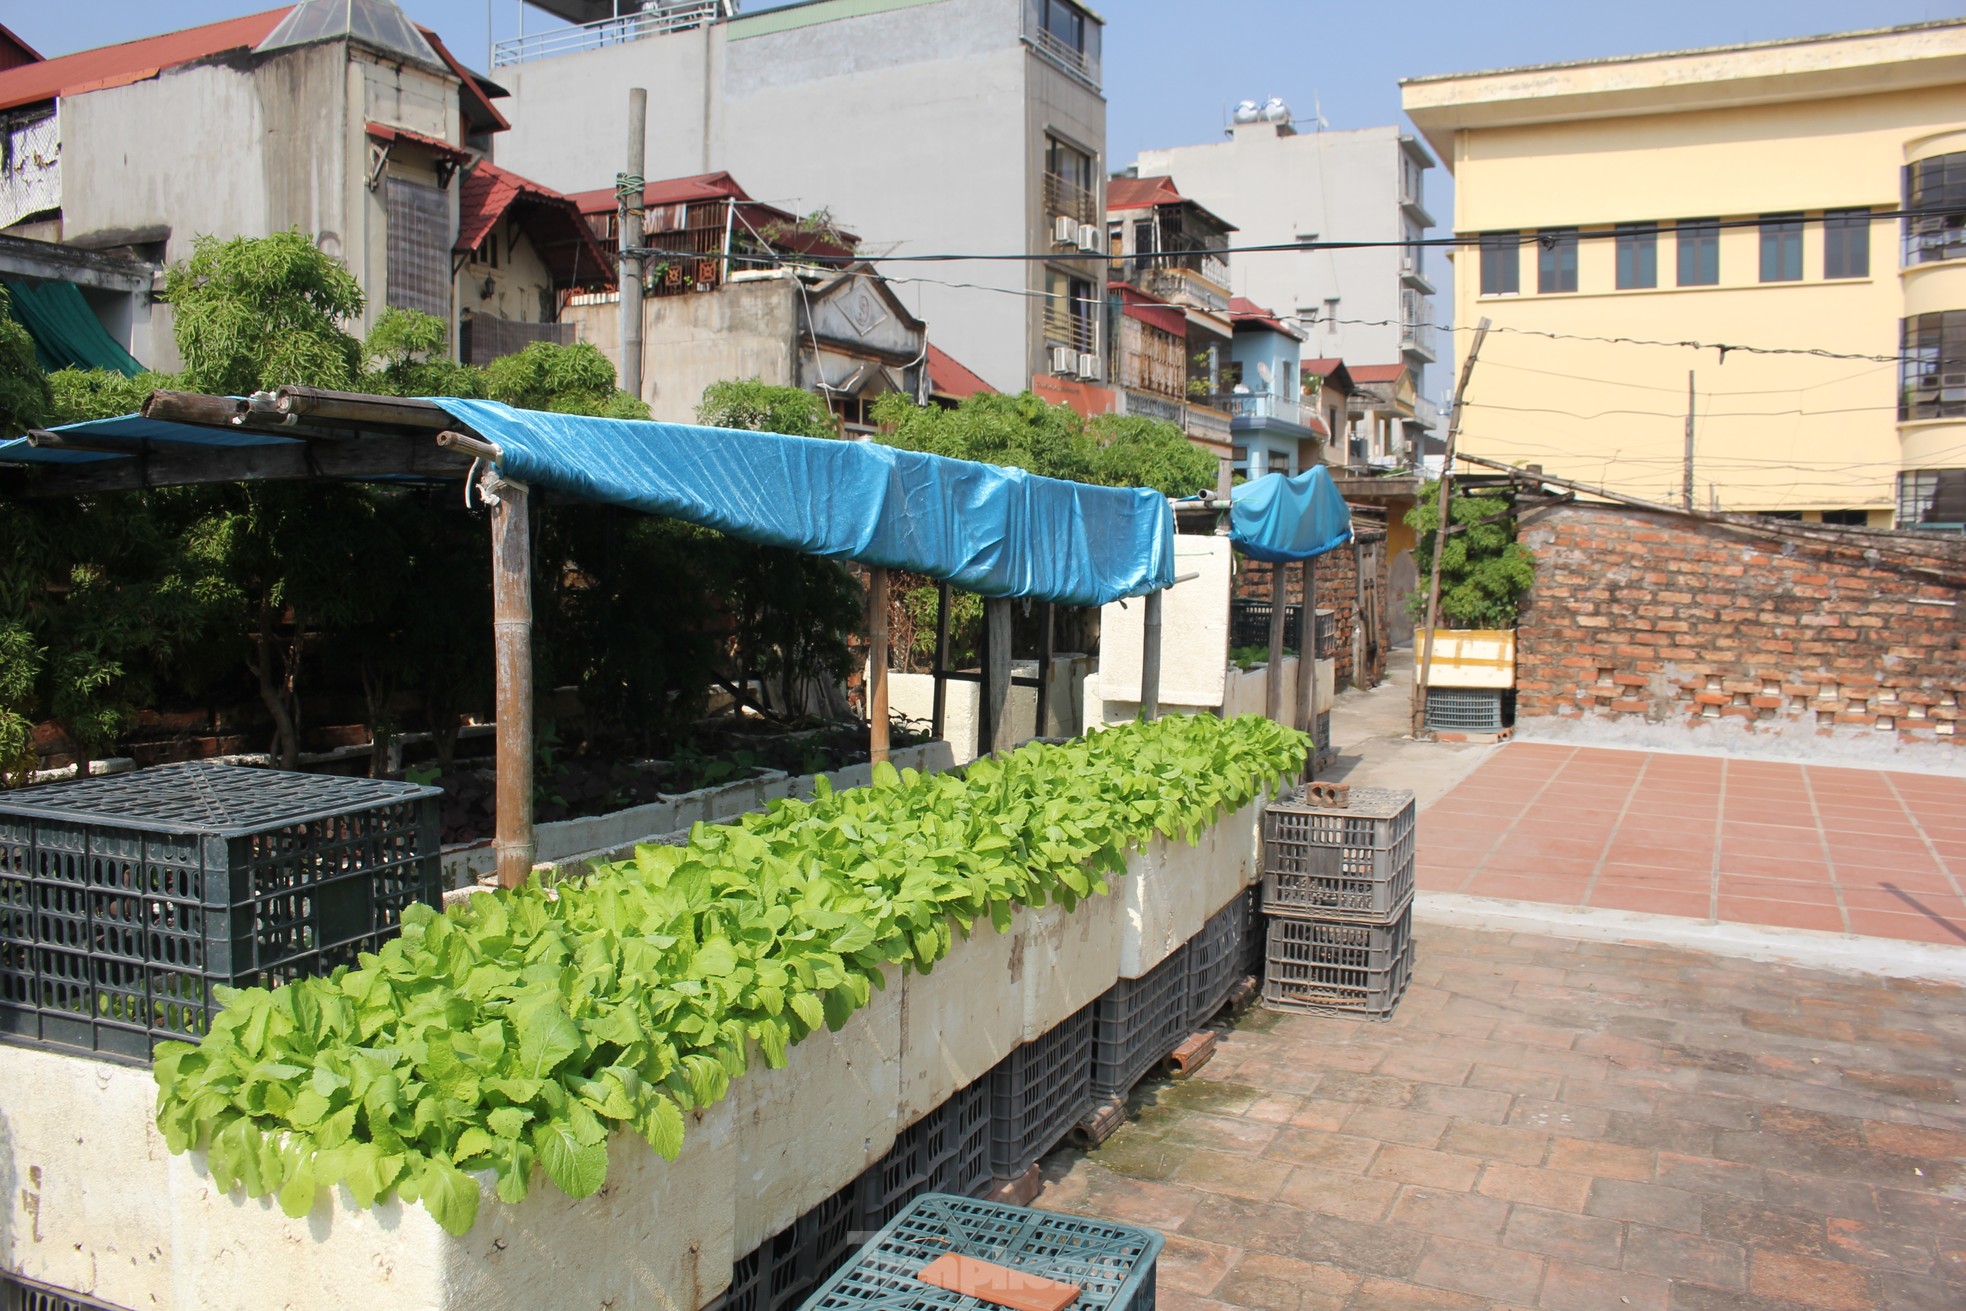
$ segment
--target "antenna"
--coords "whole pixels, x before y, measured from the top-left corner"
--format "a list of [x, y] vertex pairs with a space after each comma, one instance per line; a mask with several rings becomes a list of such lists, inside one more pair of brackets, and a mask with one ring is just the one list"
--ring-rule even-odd
[[1314, 118], [1317, 129], [1321, 132], [1328, 129], [1330, 125], [1321, 112], [1321, 99], [1318, 92], [1314, 88]]

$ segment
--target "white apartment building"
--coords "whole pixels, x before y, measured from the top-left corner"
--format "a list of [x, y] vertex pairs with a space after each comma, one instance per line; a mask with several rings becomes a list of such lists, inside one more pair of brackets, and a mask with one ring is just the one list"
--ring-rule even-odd
[[[1172, 176], [1185, 194], [1238, 226], [1237, 247], [1316, 241], [1395, 241], [1420, 239], [1435, 223], [1424, 203], [1424, 176], [1435, 162], [1423, 144], [1393, 126], [1339, 131], [1297, 131], [1279, 102], [1259, 111], [1246, 102], [1223, 142], [1143, 151], [1135, 165], [1140, 176]], [[1436, 423], [1425, 368], [1437, 360], [1431, 283], [1422, 249], [1385, 248], [1236, 253], [1231, 262], [1234, 293], [1286, 316], [1307, 335], [1304, 356], [1338, 357], [1349, 366], [1406, 364], [1420, 400], [1411, 423], [1426, 429]]]
[[1101, 19], [1072, 0], [815, 0], [747, 15], [732, 0], [542, 0], [536, 5], [574, 24], [499, 44], [493, 74], [510, 93], [511, 130], [498, 143], [498, 163], [565, 192], [610, 186], [626, 160], [628, 90], [647, 88], [647, 178], [731, 172], [761, 201], [803, 215], [824, 208], [837, 226], [861, 235], [863, 255], [1047, 252], [1044, 261], [970, 261], [881, 267], [938, 345], [1001, 390], [1022, 391], [1038, 374], [1091, 385], [1103, 373], [1105, 104], [1100, 88]]

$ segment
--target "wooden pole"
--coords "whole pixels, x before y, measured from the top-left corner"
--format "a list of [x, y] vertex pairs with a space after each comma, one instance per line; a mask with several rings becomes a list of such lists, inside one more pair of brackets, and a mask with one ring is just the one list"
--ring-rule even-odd
[[1452, 413], [1438, 488], [1437, 510], [1439, 516], [1432, 559], [1421, 656], [1415, 672], [1412, 714], [1412, 737], [1419, 738], [1425, 734], [1426, 682], [1430, 671], [1438, 613], [1442, 553], [1446, 542], [1449, 513], [1450, 486], [1467, 387], [1491, 320], [1484, 315], [1477, 324], [1476, 334], [1459, 376], [1452, 404]]
[[986, 632], [984, 704], [988, 734], [979, 747], [984, 752], [1006, 751], [1015, 744], [1015, 732], [1011, 710], [1012, 624], [1011, 600], [1005, 598], [986, 598], [985, 603], [985, 626]]
[[[1296, 682], [1297, 710], [1295, 727], [1304, 732], [1314, 732], [1315, 724], [1316, 609], [1315, 602], [1315, 561], [1307, 559], [1300, 564], [1300, 576], [1303, 598], [1299, 611], [1298, 652], [1299, 663]], [[1314, 745], [1306, 760], [1308, 780], [1316, 755], [1316, 749]]]
[[620, 249], [619, 295], [621, 356], [621, 390], [641, 400], [643, 393], [643, 296], [644, 274], [643, 180], [646, 157], [646, 116], [647, 91], [635, 86], [629, 90], [627, 170], [618, 186]]
[[946, 738], [946, 702], [950, 640], [951, 588], [947, 582], [941, 582], [938, 587], [935, 655], [931, 672], [933, 693], [932, 702], [932, 733], [937, 740]]
[[1160, 692], [1163, 591], [1157, 590], [1146, 594], [1143, 622], [1143, 638], [1140, 701], [1140, 712], [1143, 718], [1150, 720], [1157, 719], [1160, 712]]
[[888, 673], [889, 655], [889, 606], [890, 576], [886, 567], [870, 567], [867, 602], [869, 642], [867, 698], [869, 725], [869, 759], [876, 764], [889, 758], [890, 742]]
[[1683, 507], [1689, 511], [1693, 508], [1694, 488], [1694, 422], [1695, 400], [1695, 374], [1689, 369], [1688, 380], [1688, 404], [1685, 422], [1683, 483], [1682, 496]]
[[1273, 721], [1282, 721], [1283, 663], [1287, 591], [1287, 568], [1282, 562], [1270, 562], [1270, 613], [1265, 688], [1265, 716]]
[[535, 851], [533, 820], [533, 701], [531, 643], [531, 565], [528, 488], [522, 483], [500, 482], [486, 499], [491, 508], [496, 734], [496, 815], [493, 848], [500, 887], [522, 886], [531, 872]]

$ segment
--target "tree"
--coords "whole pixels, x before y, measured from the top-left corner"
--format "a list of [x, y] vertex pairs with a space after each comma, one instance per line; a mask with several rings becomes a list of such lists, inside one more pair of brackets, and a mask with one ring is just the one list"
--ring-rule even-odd
[[28, 428], [39, 427], [45, 422], [51, 399], [47, 382], [37, 365], [33, 340], [26, 329], [11, 316], [11, 300], [4, 287], [0, 287], [0, 439], [14, 438]]
[[482, 398], [487, 394], [483, 371], [456, 361], [448, 355], [449, 328], [443, 320], [421, 311], [393, 306], [383, 313], [363, 344], [364, 355], [372, 367], [363, 380], [364, 389], [377, 394], [413, 397], [444, 396], [462, 398]]
[[364, 371], [363, 346], [342, 325], [358, 320], [364, 309], [365, 297], [353, 274], [337, 260], [318, 250], [304, 232], [292, 230], [261, 238], [195, 239], [192, 257], [167, 271], [165, 298], [173, 307], [175, 339], [185, 367], [179, 381], [188, 389], [220, 395], [243, 395], [289, 383], [346, 390], [358, 384]]
[[[1455, 496], [1450, 501], [1450, 529], [1441, 557], [1439, 620], [1445, 628], [1482, 629], [1514, 627], [1520, 601], [1534, 581], [1534, 556], [1517, 542], [1512, 503], [1503, 497]], [[1437, 479], [1421, 487], [1415, 507], [1406, 514], [1406, 523], [1416, 531], [1415, 556], [1420, 582], [1407, 601], [1415, 621], [1423, 624], [1433, 569], [1435, 538], [1440, 524]]]
[[623, 419], [649, 419], [648, 404], [617, 389], [615, 366], [592, 343], [578, 342], [568, 346], [536, 341], [515, 354], [492, 361], [484, 370], [488, 397], [519, 408]]
[[1096, 445], [1092, 480], [1106, 485], [1149, 487], [1175, 499], [1214, 489], [1217, 479], [1217, 458], [1193, 443], [1173, 423], [1141, 416], [1101, 415], [1089, 425]]
[[132, 377], [99, 367], [85, 370], [68, 367], [46, 376], [52, 396], [47, 421], [52, 426], [134, 414], [151, 391], [176, 386], [176, 380], [168, 375], [146, 372]]
[[717, 381], [706, 388], [696, 412], [699, 423], [710, 426], [819, 438], [836, 438], [840, 433], [831, 411], [815, 394], [800, 388], [775, 385], [755, 379]]

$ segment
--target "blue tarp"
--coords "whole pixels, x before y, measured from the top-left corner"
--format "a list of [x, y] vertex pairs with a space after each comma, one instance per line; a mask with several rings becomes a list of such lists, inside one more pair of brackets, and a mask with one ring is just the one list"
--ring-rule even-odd
[[1350, 510], [1325, 467], [1320, 465], [1291, 478], [1276, 472], [1234, 487], [1232, 494], [1230, 537], [1238, 550], [1253, 559], [1270, 562], [1294, 562], [1315, 558], [1347, 544], [1352, 538]]
[[[879, 445], [680, 425], [602, 419], [518, 410], [491, 401], [431, 399], [504, 452], [501, 472], [523, 482], [722, 530], [744, 539], [816, 555], [916, 571], [988, 597], [1024, 597], [1092, 607], [1170, 586], [1173, 579], [1173, 512], [1165, 497], [1151, 490], [1097, 487]], [[283, 445], [290, 440], [275, 434], [146, 420], [133, 415], [66, 426], [58, 431], [211, 446]], [[24, 439], [0, 443], [0, 461], [60, 464], [128, 458], [114, 454], [32, 447]]]
[[504, 452], [500, 473], [522, 481], [709, 527], [749, 540], [813, 555], [917, 571], [985, 596], [1030, 598], [1091, 607], [1167, 587], [1173, 580], [1173, 512], [1165, 497], [1151, 490], [1097, 487], [879, 445], [672, 424], [591, 418], [514, 409], [495, 402], [430, 398]]

